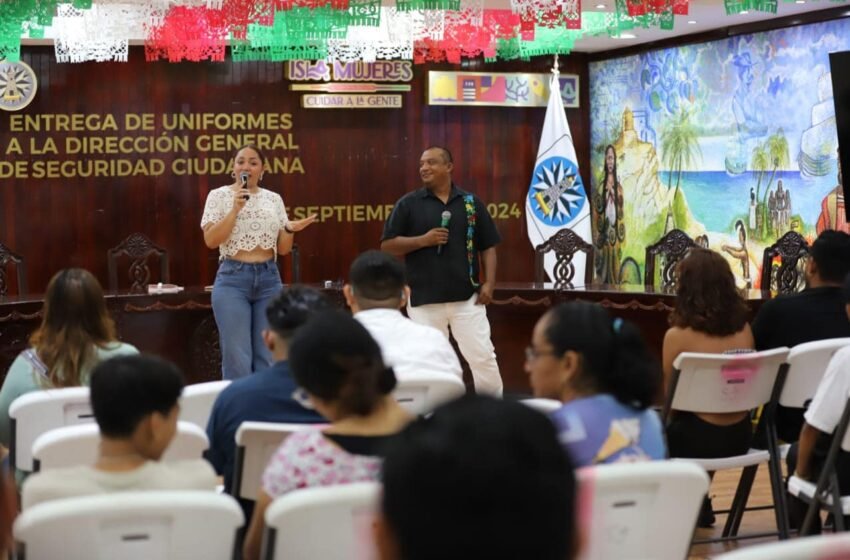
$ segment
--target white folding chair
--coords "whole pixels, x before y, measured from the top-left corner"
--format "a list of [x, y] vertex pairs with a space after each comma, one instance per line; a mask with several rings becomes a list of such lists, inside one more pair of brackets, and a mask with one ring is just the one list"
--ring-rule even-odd
[[578, 512], [580, 529], [586, 537], [580, 560], [636, 559], [679, 560], [686, 558], [702, 501], [709, 485], [709, 477], [703, 469], [692, 463], [668, 461], [653, 461], [644, 463], [613, 464], [582, 468], [576, 471], [579, 484]]
[[33, 472], [32, 445], [38, 436], [52, 429], [65, 426], [92, 423], [94, 419], [90, 404], [88, 387], [75, 387], [71, 388], [52, 389], [28, 393], [12, 401], [9, 411], [11, 422], [10, 464], [22, 471]]
[[179, 401], [180, 407], [180, 412], [179, 419], [183, 421], [191, 422], [199, 426], [205, 431], [212, 408], [216, 399], [221, 391], [230, 384], [231, 380], [222, 380], [195, 384], [185, 386]]
[[[33, 444], [32, 451], [35, 471], [82, 465], [92, 465], [97, 461], [100, 436], [97, 424], [84, 424], [86, 425], [68, 426], [51, 430], [39, 436]], [[179, 421], [176, 435], [162, 457], [162, 461], [173, 461], [202, 458], [203, 452], [208, 448], [209, 444], [205, 431], [190, 422]]]
[[264, 537], [262, 558], [266, 560], [370, 560], [377, 557], [371, 531], [380, 487], [378, 483], [367, 482], [305, 489], [291, 492], [277, 499], [270, 505], [265, 514], [266, 530]]
[[462, 380], [453, 375], [430, 375], [421, 374], [414, 376], [407, 376], [399, 380], [392, 395], [398, 404], [413, 415], [420, 415], [430, 413], [439, 405], [464, 395], [467, 390]]
[[813, 537], [799, 538], [793, 540], [748, 547], [737, 550], [714, 557], [714, 560], [837, 560], [841, 558], [850, 558], [850, 534], [832, 534]]
[[[749, 411], [768, 404], [763, 415], [768, 419], [772, 416], [785, 373], [788, 348], [784, 347], [765, 351], [741, 354], [682, 353], [674, 361], [674, 369], [670, 387], [662, 415], [666, 426], [673, 410], [697, 413], [727, 413]], [[675, 460], [697, 463], [707, 471], [742, 468], [741, 478], [720, 539], [708, 539], [712, 541], [738, 538], [737, 534], [759, 464], [769, 463], [777, 527], [781, 538], [787, 538], [787, 518], [784, 493], [777, 490], [782, 488], [780, 457], [765, 450], [750, 449], [747, 454], [713, 459], [689, 458], [675, 458]]]
[[13, 525], [19, 560], [178, 560], [228, 560], [235, 558], [236, 532], [244, 523], [242, 510], [232, 497], [207, 491], [143, 491], [70, 498], [42, 503], [22, 512]]
[[542, 398], [531, 398], [519, 400], [521, 403], [548, 416], [549, 415], [563, 406], [562, 402], [554, 399]]
[[836, 531], [845, 531], [843, 516], [850, 515], [850, 496], [842, 496], [840, 492], [836, 470], [836, 461], [840, 450], [850, 453], [850, 431], [847, 426], [850, 422], [850, 397], [849, 395], [842, 416], [834, 432], [834, 436], [820, 475], [816, 484], [793, 475], [788, 480], [788, 492], [794, 496], [808, 503], [809, 507], [804, 521], [800, 531], [802, 535], [808, 534], [816, 517], [822, 508], [830, 511], [833, 515]]
[[850, 345], [850, 338], [838, 338], [811, 342], [797, 345], [790, 349], [787, 359], [788, 369], [782, 390], [780, 394], [778, 404], [785, 407], [805, 409], [813, 397], [833, 355], [844, 346]]
[[243, 422], [238, 428], [235, 436], [236, 446], [234, 465], [233, 485], [231, 489], [227, 489], [233, 496], [249, 500], [256, 500], [259, 486], [261, 482], [262, 474], [274, 453], [285, 439], [294, 432], [306, 429], [320, 429], [323, 425], [311, 424], [299, 424], [256, 422]]

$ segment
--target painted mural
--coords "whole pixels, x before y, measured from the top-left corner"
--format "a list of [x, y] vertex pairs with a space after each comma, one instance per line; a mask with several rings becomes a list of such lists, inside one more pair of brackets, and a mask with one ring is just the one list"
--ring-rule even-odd
[[837, 158], [837, 141], [828, 53], [850, 49], [850, 18], [647, 53], [590, 64], [591, 154], [596, 281], [614, 283], [642, 283], [645, 248], [673, 228], [681, 229], [700, 243], [726, 255], [742, 286], [760, 287], [762, 251], [790, 229], [812, 241], [822, 229], [846, 229]]

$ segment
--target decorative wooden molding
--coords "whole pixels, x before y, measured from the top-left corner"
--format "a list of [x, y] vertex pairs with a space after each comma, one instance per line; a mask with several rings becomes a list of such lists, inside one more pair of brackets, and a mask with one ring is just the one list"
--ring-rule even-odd
[[167, 304], [161, 301], [158, 301], [148, 306], [139, 306], [128, 303], [124, 305], [123, 310], [126, 312], [147, 312], [162, 311], [185, 310], [208, 310], [212, 308], [212, 304], [205, 304], [194, 301], [188, 301], [180, 304], [174, 305]]
[[671, 312], [675, 307], [666, 304], [662, 301], [657, 301], [652, 304], [644, 304], [634, 299], [631, 300], [625, 303], [620, 303], [614, 302], [608, 299], [602, 299], [597, 302], [603, 307], [621, 310], [635, 310]]
[[7, 322], [23, 320], [27, 320], [38, 319], [42, 318], [43, 314], [41, 310], [31, 314], [21, 313], [15, 310], [4, 316], [0, 316], [0, 323]]
[[551, 306], [552, 302], [551, 298], [547, 296], [536, 300], [528, 300], [516, 295], [506, 299], [499, 300], [494, 298], [491, 303], [495, 305], [512, 305], [533, 307], [538, 306]]

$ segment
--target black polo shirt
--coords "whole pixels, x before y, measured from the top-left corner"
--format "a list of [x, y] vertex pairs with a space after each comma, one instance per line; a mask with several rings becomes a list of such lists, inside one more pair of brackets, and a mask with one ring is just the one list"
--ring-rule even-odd
[[[825, 286], [816, 288], [809, 288], [795, 294], [779, 296], [764, 303], [756, 316], [752, 326], [756, 349], [764, 350], [785, 346], [790, 348], [803, 343], [834, 338], [850, 337], [850, 323], [846, 314], [844, 297], [840, 286]], [[788, 442], [797, 441], [804, 420], [803, 410], [779, 406], [777, 412], [777, 427], [780, 438]]]
[[474, 202], [476, 220], [473, 237], [472, 279], [479, 283], [479, 262], [478, 253], [496, 245], [501, 239], [493, 221], [484, 204], [477, 197], [452, 185], [446, 205], [424, 187], [405, 195], [396, 204], [383, 230], [382, 241], [398, 237], [417, 237], [441, 225], [442, 212], [447, 210], [452, 214], [448, 226], [449, 238], [439, 254], [437, 245], [409, 252], [405, 257], [407, 280], [411, 290], [411, 306], [418, 306], [427, 304], [463, 301], [469, 299], [476, 290], [472, 283], [466, 246], [467, 240], [468, 218], [464, 200], [464, 196], [471, 195]]

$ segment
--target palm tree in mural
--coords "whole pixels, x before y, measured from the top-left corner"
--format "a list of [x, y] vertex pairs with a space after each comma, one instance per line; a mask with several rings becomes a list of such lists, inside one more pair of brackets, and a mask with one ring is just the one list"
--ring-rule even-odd
[[669, 171], [668, 180], [668, 191], [672, 184], [673, 173], [676, 172], [676, 186], [672, 201], [674, 206], [680, 187], [682, 174], [685, 169], [695, 168], [702, 156], [698, 141], [696, 128], [690, 121], [690, 113], [684, 109], [680, 109], [678, 113], [662, 131], [661, 138], [662, 160]]
[[790, 162], [788, 142], [781, 127], [777, 132], [771, 135], [767, 140], [765, 144], [765, 148], [768, 154], [772, 169], [771, 174], [764, 195], [762, 207], [762, 237], [765, 239], [768, 231], [767, 224], [767, 201], [769, 192], [775, 177], [776, 173], [779, 168], [787, 168]]
[[768, 169], [770, 165], [770, 160], [769, 155], [764, 145], [759, 144], [752, 150], [752, 158], [750, 164], [752, 171], [757, 173], [756, 201], [760, 201], [760, 186], [765, 173]]
[[757, 145], [752, 152], [751, 167], [753, 172], [757, 172], [757, 178], [756, 197], [758, 201], [760, 198], [760, 187], [764, 174], [768, 169], [770, 165], [770, 161], [768, 153], [763, 145]]

